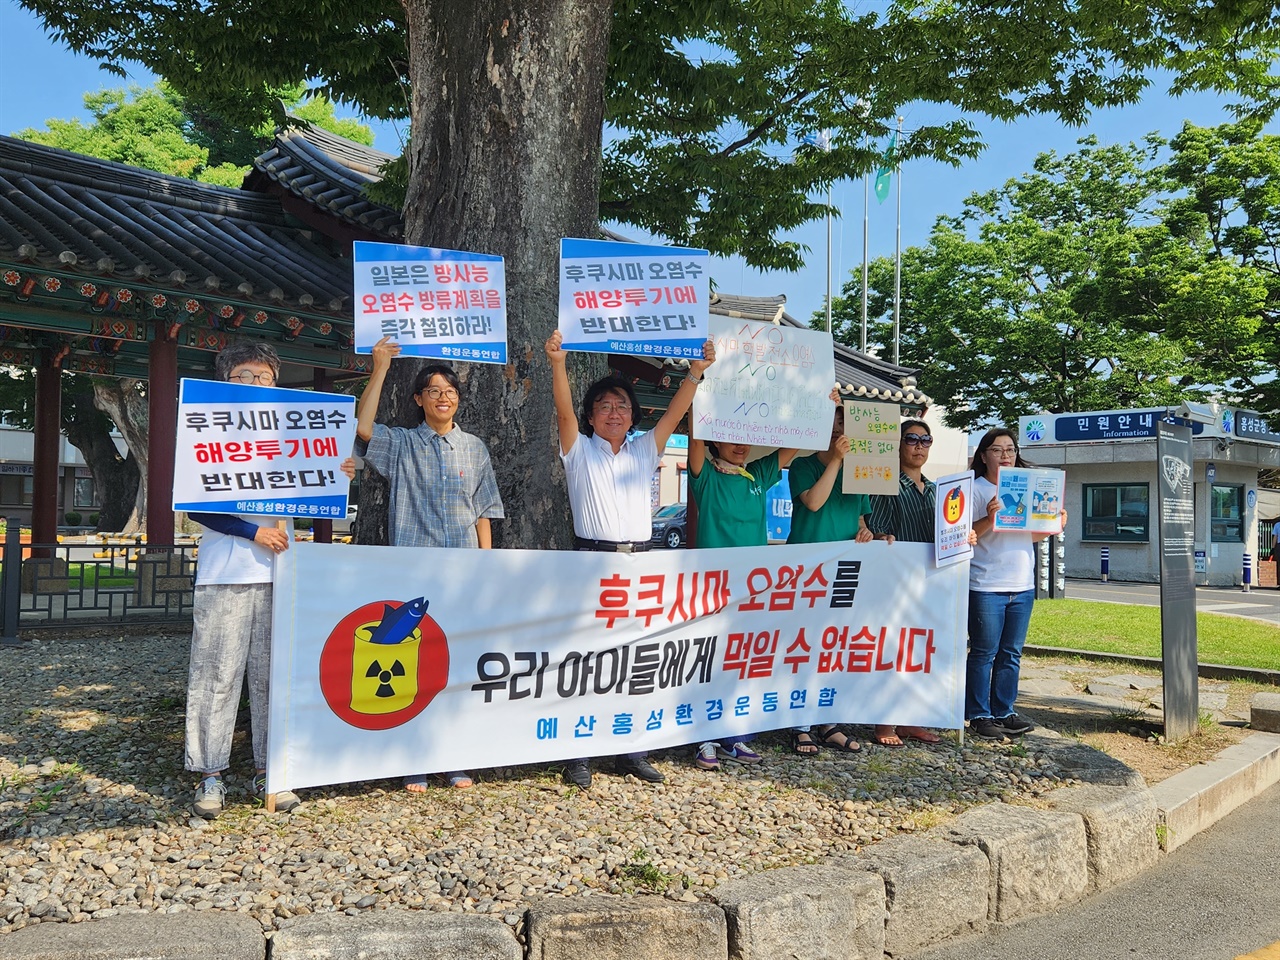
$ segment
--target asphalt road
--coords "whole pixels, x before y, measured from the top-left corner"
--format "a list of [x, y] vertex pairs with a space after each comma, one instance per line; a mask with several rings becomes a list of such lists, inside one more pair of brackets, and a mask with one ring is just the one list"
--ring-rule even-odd
[[1276, 785], [1158, 862], [1157, 866], [1126, 884], [1109, 889], [1071, 907], [916, 955], [915, 960], [1230, 960], [1280, 942], [1280, 883], [1276, 879], [1280, 856], [1280, 785]]
[[[1202, 613], [1219, 613], [1244, 616], [1280, 624], [1280, 590], [1273, 588], [1254, 588], [1247, 594], [1237, 587], [1197, 587], [1197, 610]], [[1159, 584], [1108, 582], [1085, 580], [1068, 580], [1065, 595], [1069, 598], [1155, 606], [1159, 605]]]

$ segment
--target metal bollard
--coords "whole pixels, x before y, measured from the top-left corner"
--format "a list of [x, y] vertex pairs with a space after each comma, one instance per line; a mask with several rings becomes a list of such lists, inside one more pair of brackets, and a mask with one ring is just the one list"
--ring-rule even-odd
[[1100, 548], [1101, 576], [1101, 581], [1105, 583], [1109, 581], [1109, 547], [1104, 546]]
[[22, 642], [18, 634], [21, 599], [22, 554], [20, 521], [16, 518], [9, 518], [3, 548], [3, 572], [0, 576], [0, 647], [20, 646]]
[[1252, 561], [1251, 553], [1244, 553], [1243, 558], [1243, 592], [1248, 593], [1251, 587]]

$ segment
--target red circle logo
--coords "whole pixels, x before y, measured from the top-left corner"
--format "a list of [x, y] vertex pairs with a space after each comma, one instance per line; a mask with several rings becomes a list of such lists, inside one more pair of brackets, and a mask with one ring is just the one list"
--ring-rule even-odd
[[364, 605], [344, 617], [330, 634], [320, 654], [319, 675], [321, 690], [332, 712], [349, 725], [368, 730], [385, 730], [404, 724], [419, 714], [447, 684], [449, 660], [447, 638], [438, 624], [426, 613], [428, 602], [422, 597], [407, 601], [385, 600]]

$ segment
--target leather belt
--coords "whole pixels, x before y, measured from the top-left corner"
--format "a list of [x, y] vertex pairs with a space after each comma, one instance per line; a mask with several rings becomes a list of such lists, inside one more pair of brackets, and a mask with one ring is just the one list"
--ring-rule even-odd
[[631, 553], [648, 551], [652, 544], [648, 541], [634, 542], [622, 542], [595, 540], [575, 536], [575, 547], [579, 550], [606, 552]]

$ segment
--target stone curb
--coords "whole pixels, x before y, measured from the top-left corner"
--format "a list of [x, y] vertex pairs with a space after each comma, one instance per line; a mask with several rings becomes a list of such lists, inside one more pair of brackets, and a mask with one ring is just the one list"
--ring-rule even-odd
[[996, 802], [967, 811], [950, 824], [917, 837], [900, 837], [814, 865], [771, 870], [715, 888], [715, 903], [681, 903], [655, 897], [589, 897], [535, 902], [525, 914], [522, 933], [491, 917], [388, 910], [363, 916], [311, 915], [288, 924], [267, 941], [257, 922], [244, 915], [207, 912], [170, 915], [142, 913], [76, 924], [38, 924], [0, 938], [0, 960], [372, 960], [756, 960], [783, 956], [797, 960], [870, 960], [907, 956], [938, 941], [1051, 910], [1130, 878], [1208, 826], [1280, 779], [1280, 734], [1255, 734], [1209, 763], [1177, 775], [1149, 790], [1127, 766], [1075, 742], [1042, 730], [1043, 747], [1085, 783], [1052, 791], [1045, 810]]
[[[1114, 654], [1069, 648], [1048, 647], [1028, 644], [1023, 649], [1023, 656], [1074, 657], [1097, 662], [1124, 664], [1146, 667], [1159, 671], [1163, 666], [1163, 661], [1159, 658], [1120, 654]], [[1200, 663], [1196, 666], [1199, 678], [1218, 680], [1243, 680], [1280, 687], [1280, 670]]]
[[1212, 761], [1183, 771], [1156, 785], [1152, 790], [1158, 809], [1161, 845], [1166, 852], [1173, 851], [1238, 807], [1280, 780], [1280, 735], [1269, 733], [1255, 733], [1240, 743], [1224, 750]]

